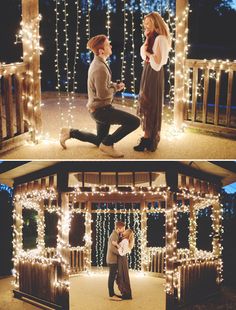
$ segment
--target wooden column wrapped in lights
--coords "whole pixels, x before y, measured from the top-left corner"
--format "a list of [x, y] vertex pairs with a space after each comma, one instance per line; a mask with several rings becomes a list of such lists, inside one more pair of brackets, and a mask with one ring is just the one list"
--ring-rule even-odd
[[174, 305], [175, 298], [176, 292], [175, 288], [176, 284], [176, 277], [175, 272], [177, 256], [177, 230], [176, 226], [177, 222], [177, 214], [175, 204], [174, 194], [172, 191], [168, 191], [167, 194], [165, 219], [166, 231], [166, 294], [166, 310], [173, 309]]
[[37, 242], [37, 248], [40, 250], [41, 254], [43, 250], [44, 252], [45, 246], [45, 235], [44, 224], [45, 220], [44, 213], [44, 204], [42, 200], [39, 204], [39, 206], [37, 218], [37, 235], [38, 233]]
[[178, 189], [178, 180], [179, 178], [178, 167], [174, 164], [168, 167], [165, 174], [166, 178], [167, 190], [166, 200], [165, 225], [166, 235], [165, 239], [166, 253], [165, 267], [166, 271], [166, 309], [170, 310], [174, 309], [176, 300], [177, 292], [178, 279], [177, 270], [177, 216], [176, 193]]
[[25, 93], [28, 115], [28, 119], [29, 125], [33, 135], [40, 133], [42, 125], [41, 116], [41, 92], [40, 69], [40, 47], [39, 24], [40, 20], [39, 11], [39, 0], [22, 0], [22, 32], [23, 54], [23, 62], [28, 65], [27, 78]]
[[92, 209], [91, 201], [87, 201], [86, 204], [85, 223], [85, 255], [85, 268], [87, 271], [91, 269], [91, 257], [92, 247], [91, 249], [92, 243], [92, 232], [91, 228], [92, 216], [91, 218], [92, 211], [91, 213]]
[[70, 222], [71, 220], [69, 206], [69, 199], [68, 194], [63, 192], [62, 194], [61, 192], [61, 211], [60, 224], [59, 239], [59, 243], [58, 250], [62, 258], [64, 263], [69, 265], [70, 261], [69, 242]]
[[13, 259], [14, 267], [13, 274], [15, 277], [15, 282], [14, 284], [16, 288], [19, 288], [19, 269], [18, 262], [19, 264], [18, 257], [19, 257], [22, 250], [23, 242], [23, 235], [22, 231], [23, 225], [22, 212], [22, 208], [18, 198], [19, 197], [15, 198], [13, 216], [13, 223], [14, 227], [13, 234]]
[[180, 128], [183, 122], [184, 118], [186, 100], [185, 96], [185, 84], [186, 80], [185, 63], [187, 51], [188, 43], [188, 0], [180, 0], [176, 2], [176, 31], [175, 54], [175, 86], [174, 109], [174, 120], [176, 127]]
[[222, 256], [222, 247], [221, 243], [222, 227], [222, 212], [221, 207], [219, 202], [216, 202], [212, 207], [212, 218], [213, 224], [212, 223], [213, 232], [213, 242], [212, 240], [213, 248], [213, 254], [214, 256], [217, 260], [217, 284], [221, 283], [223, 279], [222, 278], [223, 264], [221, 256]]

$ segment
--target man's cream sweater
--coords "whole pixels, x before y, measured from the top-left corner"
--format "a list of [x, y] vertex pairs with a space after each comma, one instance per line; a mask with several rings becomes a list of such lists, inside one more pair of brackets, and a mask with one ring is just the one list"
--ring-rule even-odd
[[117, 90], [116, 83], [111, 82], [111, 71], [108, 65], [104, 60], [104, 59], [98, 56], [94, 56], [94, 58], [89, 68], [88, 75], [88, 84], [87, 82], [88, 90], [88, 101], [87, 106], [89, 110], [94, 110], [98, 108], [104, 107], [112, 103], [113, 97]]

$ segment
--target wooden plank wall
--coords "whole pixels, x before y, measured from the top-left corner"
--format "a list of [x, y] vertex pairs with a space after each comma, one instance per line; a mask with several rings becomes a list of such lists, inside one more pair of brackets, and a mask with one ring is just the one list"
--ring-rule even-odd
[[28, 111], [27, 100], [27, 94], [25, 88], [25, 80], [27, 73], [27, 66], [23, 63], [14, 63], [16, 64], [4, 65], [0, 65], [0, 149], [6, 150], [4, 148], [7, 141], [13, 144], [20, 140], [22, 134], [28, 132], [29, 128], [29, 120], [27, 120]]
[[190, 263], [179, 266], [179, 280], [178, 299], [181, 304], [184, 304], [189, 302], [193, 302], [196, 300], [202, 299], [216, 292], [217, 288], [216, 278], [217, 278], [216, 264], [213, 260], [212, 262], [208, 262]]
[[56, 304], [61, 305], [65, 309], [69, 309], [69, 292], [66, 288], [62, 287], [56, 287], [55, 284], [56, 281], [60, 281], [62, 278], [62, 269], [60, 264], [56, 262], [46, 265], [41, 263], [33, 262], [35, 263], [20, 260], [19, 265], [19, 291], [30, 295], [38, 298], [45, 301]]

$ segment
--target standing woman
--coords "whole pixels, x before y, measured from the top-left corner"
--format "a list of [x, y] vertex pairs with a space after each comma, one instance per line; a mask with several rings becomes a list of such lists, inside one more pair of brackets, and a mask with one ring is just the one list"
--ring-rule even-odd
[[118, 248], [119, 255], [118, 256], [118, 264], [117, 283], [118, 287], [122, 295], [122, 299], [126, 300], [128, 299], [132, 299], [132, 295], [130, 283], [129, 272], [128, 265], [127, 254], [130, 254], [132, 249], [134, 246], [134, 234], [132, 230], [130, 229], [126, 229], [123, 234], [121, 242], [119, 244], [115, 241], [111, 242]]
[[143, 24], [144, 26], [146, 39], [140, 50], [142, 59], [145, 61], [140, 84], [139, 101], [138, 114], [141, 119], [144, 135], [138, 145], [134, 147], [134, 151], [144, 151], [146, 150], [154, 152], [155, 151], [160, 140], [160, 136], [162, 116], [162, 106], [164, 102], [164, 73], [163, 66], [168, 62], [168, 56], [171, 46], [171, 40], [168, 26], [158, 12], [152, 12], [145, 16]]

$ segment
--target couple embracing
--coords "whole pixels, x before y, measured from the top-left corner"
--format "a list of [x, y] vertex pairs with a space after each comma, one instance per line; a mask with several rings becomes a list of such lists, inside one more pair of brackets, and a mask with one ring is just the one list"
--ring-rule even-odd
[[[123, 300], [132, 299], [132, 295], [130, 283], [127, 255], [130, 254], [132, 249], [134, 246], [134, 232], [130, 229], [125, 229], [125, 224], [119, 221], [115, 223], [115, 228], [111, 234], [108, 241], [106, 261], [109, 268], [109, 272], [108, 285], [109, 296], [111, 300], [119, 301]], [[120, 291], [121, 295], [115, 294], [114, 288], [114, 284], [115, 280], [117, 284]]]
[[[167, 63], [171, 42], [168, 26], [158, 12], [152, 12], [145, 16], [143, 23], [145, 31], [145, 41], [140, 50], [140, 54], [144, 62], [144, 66], [140, 86], [137, 116], [116, 108], [112, 104], [115, 93], [124, 90], [125, 86], [123, 82], [112, 82], [111, 75], [111, 71], [107, 60], [112, 53], [112, 47], [110, 42], [105, 35], [98, 35], [90, 39], [87, 44], [87, 48], [91, 50], [94, 54], [94, 58], [90, 66], [88, 73], [88, 100], [87, 107], [91, 117], [95, 120], [98, 134], [94, 134], [77, 129], [61, 128], [60, 143], [63, 148], [66, 148], [66, 141], [71, 138], [92, 143], [98, 147], [101, 151], [110, 156], [116, 158], [122, 157], [125, 155], [114, 148], [114, 144], [121, 140], [130, 133], [138, 128], [141, 123], [144, 134], [139, 144], [134, 146], [134, 150], [141, 152], [146, 150], [154, 152], [157, 148], [160, 138], [162, 114], [162, 106], [164, 102], [164, 73], [163, 66]], [[120, 125], [113, 133], [109, 134], [110, 126], [114, 124]]]

